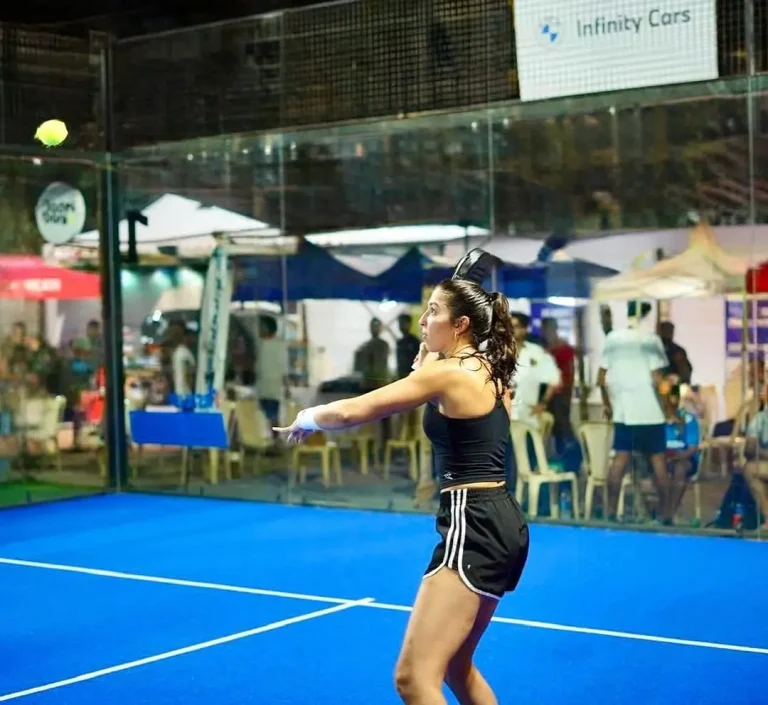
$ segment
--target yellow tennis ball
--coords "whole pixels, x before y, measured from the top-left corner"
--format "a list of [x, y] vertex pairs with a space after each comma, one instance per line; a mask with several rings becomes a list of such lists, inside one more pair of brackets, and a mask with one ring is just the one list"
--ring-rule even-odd
[[64, 142], [68, 134], [67, 128], [64, 122], [54, 119], [43, 122], [37, 129], [34, 137], [47, 147], [57, 146]]

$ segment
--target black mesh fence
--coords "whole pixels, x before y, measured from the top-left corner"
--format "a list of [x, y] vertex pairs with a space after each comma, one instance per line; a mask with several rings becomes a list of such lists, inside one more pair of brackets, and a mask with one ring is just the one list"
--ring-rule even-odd
[[[116, 45], [114, 68], [117, 138], [121, 148], [206, 136], [280, 129], [479, 105], [518, 98], [512, 0], [349, 0], [122, 41]], [[52, 116], [65, 120], [72, 129], [71, 147], [94, 150], [100, 146], [99, 55], [101, 36], [77, 39], [0, 26], [0, 143], [29, 144], [36, 124]], [[717, 0], [718, 67], [721, 78], [745, 75], [749, 70], [748, 30], [753, 26], [755, 71], [768, 72], [768, 4], [753, 0], [754, 16], [747, 17], [745, 0]]]
[[[503, 0], [354, 0], [327, 4], [124, 42], [117, 47], [116, 70], [121, 143], [124, 147], [210, 135], [296, 127], [478, 105], [518, 98], [513, 11], [514, 3]], [[748, 50], [744, 0], [717, 0], [719, 73], [724, 78], [747, 74]], [[766, 3], [754, 2], [755, 70], [768, 71]]]
[[67, 145], [72, 149], [101, 149], [100, 51], [104, 35], [91, 35], [87, 40], [25, 30], [3, 25], [0, 29], [0, 144], [30, 145], [37, 125], [49, 118], [64, 120], [72, 132]]
[[323, 6], [305, 11], [288, 13], [284, 17], [284, 120], [286, 124], [311, 124], [480, 104], [514, 97], [514, 91], [508, 80], [510, 61], [510, 15], [507, 3], [502, 0], [391, 0], [385, 3], [359, 2]]

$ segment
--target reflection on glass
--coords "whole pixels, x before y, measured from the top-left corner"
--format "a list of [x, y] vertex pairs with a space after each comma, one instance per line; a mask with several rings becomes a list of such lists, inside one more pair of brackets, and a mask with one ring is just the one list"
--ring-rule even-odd
[[1, 155], [3, 197], [0, 203], [0, 507], [75, 496], [103, 487], [103, 467], [97, 460], [102, 446], [103, 374], [100, 285], [99, 273], [79, 268], [77, 262], [62, 258], [58, 246], [85, 230], [96, 228], [99, 210], [98, 167], [81, 158], [51, 158], [41, 155]]
[[[523, 262], [554, 257], [571, 277], [568, 289], [551, 273], [538, 293], [513, 295], [513, 309], [530, 317], [529, 341], [551, 354], [562, 384], [543, 401], [540, 458], [526, 447], [515, 466], [523, 505], [544, 520], [656, 524], [668, 530], [753, 531], [742, 448], [749, 420], [740, 410], [751, 399], [760, 360], [742, 356], [743, 331], [758, 325], [759, 313], [746, 322], [740, 304], [746, 268], [766, 258], [749, 226], [751, 202], [757, 227], [768, 219], [762, 191], [750, 202], [749, 152], [762, 165], [764, 138], [749, 129], [745, 98], [738, 88], [722, 84], [715, 95], [703, 97], [692, 86], [538, 104], [497, 106], [492, 109], [257, 136], [229, 136], [132, 150], [121, 166], [125, 206], [146, 212], [162, 203], [191, 208], [193, 226], [180, 215], [150, 218], [149, 237], [139, 244], [141, 266], [122, 272], [126, 327], [134, 344], [126, 345], [130, 408], [164, 406], [182, 378], [193, 379], [199, 348], [203, 282], [213, 244], [210, 214], [228, 218], [217, 226], [236, 245], [222, 410], [229, 431], [230, 451], [133, 445], [132, 462], [134, 486], [283, 501], [429, 510], [434, 502], [430, 449], [412, 414], [345, 433], [319, 434], [298, 451], [281, 446], [269, 427], [289, 421], [303, 406], [364, 393], [373, 379], [382, 384], [403, 374], [406, 343], [416, 333], [422, 295], [402, 299], [358, 283], [356, 294], [332, 297], [306, 290], [312, 274], [298, 263], [314, 247], [323, 252], [321, 269], [336, 285], [344, 277], [337, 265], [372, 278], [385, 272], [416, 245], [429, 266], [451, 266], [468, 248], [484, 243], [505, 261]], [[654, 301], [644, 325], [664, 351], [653, 399], [660, 413], [660, 450], [644, 451], [635, 432], [616, 443], [616, 426], [607, 422], [597, 381], [608, 333], [627, 329], [627, 300]], [[650, 269], [659, 258], [678, 274], [657, 277], [635, 290], [632, 269]], [[534, 509], [524, 468], [526, 459], [542, 481]], [[495, 284], [511, 293], [524, 275], [495, 272]], [[618, 451], [627, 456], [623, 474], [613, 472]], [[607, 279], [618, 271], [630, 279]], [[426, 286], [427, 273], [414, 274]]]

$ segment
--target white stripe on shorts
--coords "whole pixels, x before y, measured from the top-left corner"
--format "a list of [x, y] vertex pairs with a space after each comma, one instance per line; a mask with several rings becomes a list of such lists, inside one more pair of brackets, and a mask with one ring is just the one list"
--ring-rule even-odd
[[463, 562], [464, 546], [466, 539], [466, 508], [468, 489], [462, 489], [458, 490], [449, 490], [451, 506], [451, 521], [446, 537], [444, 556], [440, 564], [436, 568], [424, 575], [424, 579], [432, 576], [445, 567], [453, 569], [454, 557], [456, 561], [456, 570], [460, 578], [467, 588], [475, 593], [498, 601], [501, 597], [475, 588], [464, 572]]

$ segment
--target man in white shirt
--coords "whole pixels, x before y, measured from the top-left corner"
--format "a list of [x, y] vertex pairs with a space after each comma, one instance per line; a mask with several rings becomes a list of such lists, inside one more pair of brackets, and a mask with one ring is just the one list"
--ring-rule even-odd
[[[528, 340], [530, 321], [530, 317], [526, 314], [514, 311], [510, 316], [518, 354], [517, 367], [513, 382], [514, 395], [511, 411], [511, 420], [524, 422], [539, 429], [540, 416], [561, 384], [561, 374], [553, 357], [541, 346]], [[513, 492], [517, 476], [511, 437], [509, 438], [506, 451], [506, 471], [508, 485]], [[530, 438], [527, 450], [532, 469], [536, 467], [535, 455]], [[541, 389], [546, 384], [546, 389], [542, 398]]]
[[169, 323], [168, 334], [173, 350], [171, 356], [171, 362], [174, 392], [179, 397], [189, 396], [193, 393], [195, 370], [195, 358], [192, 352], [185, 343], [185, 337], [187, 332], [185, 323], [180, 320], [174, 320]]
[[[530, 317], [524, 313], [514, 312], [510, 314], [518, 353], [517, 368], [513, 382], [514, 388], [514, 398], [512, 408], [512, 420], [521, 421], [538, 428], [540, 414], [545, 411], [551, 399], [557, 392], [561, 384], [561, 373], [553, 357], [541, 346], [527, 340], [530, 324]], [[547, 386], [542, 398], [541, 392], [542, 386]]]
[[665, 459], [666, 447], [666, 421], [659, 390], [663, 379], [662, 372], [668, 365], [662, 341], [656, 334], [640, 329], [640, 323], [650, 312], [651, 304], [632, 301], [628, 305], [628, 312], [631, 323], [627, 329], [611, 331], [607, 336], [601, 360], [597, 383], [600, 388], [607, 418], [612, 418], [614, 425], [614, 457], [608, 476], [608, 503], [605, 516], [610, 520], [615, 519], [621, 483], [633, 452], [645, 455], [650, 461], [659, 498], [659, 517], [665, 524], [671, 524], [674, 512], [670, 490], [670, 480]]
[[280, 426], [280, 406], [283, 396], [288, 363], [285, 342], [277, 334], [277, 323], [273, 317], [263, 316], [259, 322], [260, 337], [257, 351], [256, 368], [256, 383], [259, 402], [269, 422], [271, 427]]

